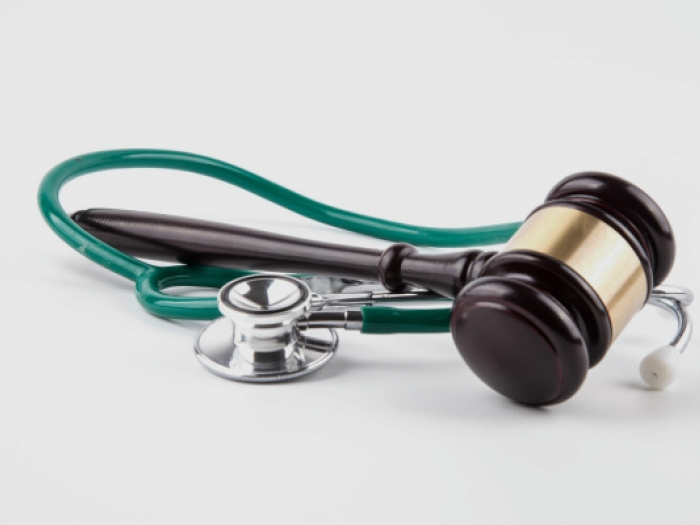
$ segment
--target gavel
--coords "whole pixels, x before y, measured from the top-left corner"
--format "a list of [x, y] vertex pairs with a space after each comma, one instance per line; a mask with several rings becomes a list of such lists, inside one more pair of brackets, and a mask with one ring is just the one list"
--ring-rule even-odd
[[76, 212], [71, 218], [92, 236], [132, 256], [164, 261], [178, 261], [185, 264], [275, 272], [313, 274], [380, 282], [387, 290], [397, 292], [409, 287], [423, 288], [454, 299], [450, 320], [451, 334], [462, 357], [480, 379], [501, 394], [523, 404], [540, 405], [559, 403], [569, 398], [583, 385], [588, 369], [599, 363], [617, 336], [647, 301], [653, 288], [662, 283], [671, 270], [676, 255], [673, 231], [661, 208], [643, 191], [629, 182], [606, 173], [587, 172], [566, 177], [549, 192], [543, 205], [536, 208], [500, 252], [473, 250], [436, 254], [422, 253], [409, 244], [394, 244], [382, 251], [307, 240], [213, 222], [134, 211], [95, 209]]

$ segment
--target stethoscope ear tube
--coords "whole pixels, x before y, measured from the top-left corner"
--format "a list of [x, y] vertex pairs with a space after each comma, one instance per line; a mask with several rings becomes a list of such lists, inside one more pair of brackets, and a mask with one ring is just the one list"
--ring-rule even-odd
[[692, 320], [687, 310], [694, 298], [692, 292], [686, 288], [664, 285], [653, 291], [649, 300], [649, 304], [659, 307], [671, 313], [674, 317], [677, 323], [676, 331], [671, 341], [666, 345], [659, 348], [645, 357], [640, 365], [640, 374], [645, 382], [653, 389], [663, 389], [673, 383], [676, 377], [681, 354], [685, 351], [692, 335]]

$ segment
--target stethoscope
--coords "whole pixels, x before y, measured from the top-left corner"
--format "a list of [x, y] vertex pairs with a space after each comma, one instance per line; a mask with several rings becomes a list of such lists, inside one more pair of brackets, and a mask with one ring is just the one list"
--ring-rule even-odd
[[[275, 382], [298, 378], [321, 368], [330, 362], [338, 349], [337, 329], [359, 330], [365, 333], [420, 333], [451, 332], [461, 356], [482, 381], [504, 395], [524, 404], [543, 405], [565, 401], [581, 387], [589, 368], [597, 364], [631, 318], [647, 303], [673, 313], [678, 324], [671, 342], [646, 356], [640, 367], [641, 376], [652, 388], [664, 388], [673, 381], [679, 357], [689, 342], [693, 325], [686, 309], [694, 297], [688, 289], [661, 285], [672, 267], [676, 249], [672, 229], [661, 209], [646, 193], [625, 180], [603, 173], [581, 173], [563, 179], [523, 223], [452, 229], [427, 228], [383, 220], [328, 206], [303, 196], [238, 167], [207, 157], [175, 151], [131, 149], [91, 153], [61, 163], [46, 175], [39, 189], [39, 207], [48, 224], [66, 243], [91, 260], [134, 282], [138, 302], [155, 316], [178, 319], [214, 320], [195, 336], [194, 353], [207, 370], [225, 378], [245, 382]], [[126, 168], [165, 168], [193, 172], [231, 183], [299, 214], [325, 224], [397, 243], [381, 251], [293, 238], [220, 223], [141, 212], [93, 209], [68, 215], [59, 204], [59, 192], [64, 183], [90, 172]], [[473, 250], [436, 254], [420, 253], [413, 245], [437, 247], [467, 247], [507, 243], [499, 253]], [[163, 291], [176, 286], [219, 288], [218, 298], [173, 296]], [[429, 308], [405, 308], [390, 304], [435, 301]], [[184, 263], [170, 266], [154, 266], [135, 257]], [[435, 307], [451, 299], [451, 308]]]

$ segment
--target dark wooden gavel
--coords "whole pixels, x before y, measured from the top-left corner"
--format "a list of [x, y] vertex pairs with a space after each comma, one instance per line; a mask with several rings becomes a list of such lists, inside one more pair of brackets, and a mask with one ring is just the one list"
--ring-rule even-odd
[[588, 369], [598, 363], [629, 320], [645, 304], [653, 287], [661, 283], [671, 270], [675, 255], [675, 242], [669, 221], [656, 203], [643, 191], [623, 179], [603, 173], [580, 173], [564, 179], [551, 190], [544, 204], [534, 210], [500, 253], [471, 250], [441, 254], [426, 254], [407, 244], [393, 244], [383, 251], [307, 240], [218, 223], [141, 212], [99, 209], [76, 212], [72, 219], [96, 238], [130, 255], [152, 259], [218, 267], [334, 276], [381, 282], [389, 291], [399, 291], [408, 286], [418, 286], [455, 299], [451, 316], [451, 329], [457, 348], [471, 369], [486, 383], [502, 394], [522, 403], [538, 405], [561, 402], [574, 394], [583, 383]]

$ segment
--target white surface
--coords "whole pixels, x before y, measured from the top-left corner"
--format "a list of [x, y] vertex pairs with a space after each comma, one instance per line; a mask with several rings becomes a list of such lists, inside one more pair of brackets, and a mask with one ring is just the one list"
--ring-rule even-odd
[[[629, 523], [700, 524], [700, 350], [696, 339], [683, 357], [678, 383], [662, 393], [649, 391], [638, 375], [638, 360], [671, 336], [672, 323], [647, 310], [637, 317], [572, 401], [540, 411], [516, 406], [488, 390], [466, 369], [448, 335], [375, 337], [344, 333], [336, 362], [316, 376], [290, 385], [237, 385], [207, 374], [192, 356], [192, 338], [199, 324], [166, 322], [147, 315], [135, 302], [130, 284], [71, 252], [41, 221], [34, 198], [40, 179], [53, 165], [77, 153], [121, 147], [159, 147], [200, 152], [235, 163], [333, 205], [397, 220], [436, 226], [460, 226], [519, 220], [565, 175], [593, 168], [631, 178], [659, 201], [676, 228], [680, 253], [670, 282], [699, 287], [700, 12], [695, 2], [475, 2], [451, 1], [247, 2], [0, 1], [0, 191], [4, 346], [0, 356], [0, 523], [209, 523], [383, 523]], [[372, 247], [384, 244], [317, 225], [219, 183], [188, 175], [140, 171], [96, 175], [69, 185], [63, 197], [67, 209], [107, 206], [180, 213]]]

